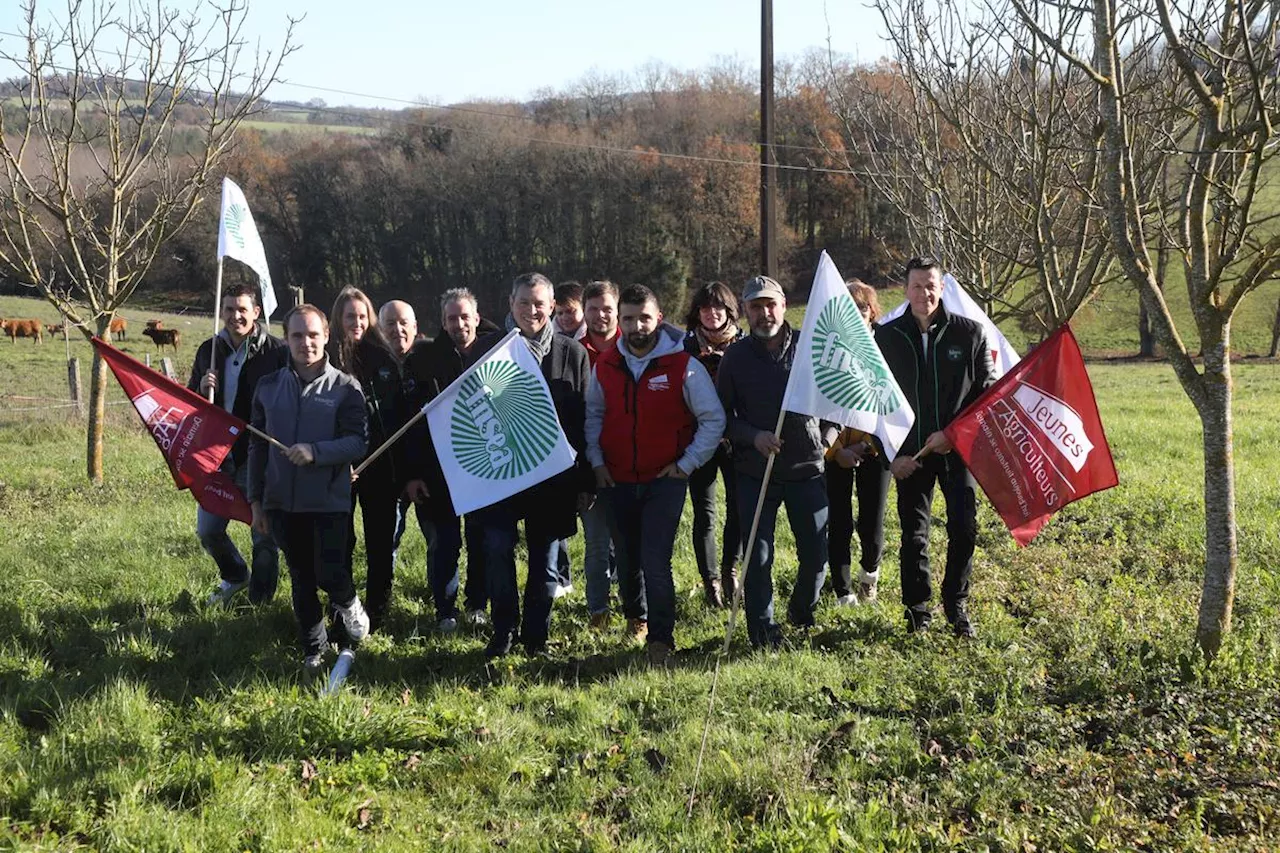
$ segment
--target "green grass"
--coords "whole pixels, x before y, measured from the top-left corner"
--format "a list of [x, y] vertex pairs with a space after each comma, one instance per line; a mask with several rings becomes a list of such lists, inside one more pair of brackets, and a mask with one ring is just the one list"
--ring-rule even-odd
[[[590, 634], [582, 588], [557, 604], [549, 660], [512, 658], [493, 674], [482, 668], [483, 632], [437, 635], [425, 581], [423, 541], [412, 523], [400, 556], [389, 634], [366, 643], [347, 691], [324, 700], [302, 685], [287, 580], [273, 605], [221, 612], [199, 606], [217, 576], [195, 539], [193, 502], [175, 490], [152, 442], [126, 413], [112, 418], [101, 489], [83, 482], [82, 428], [59, 415], [0, 414], [0, 763], [0, 848], [57, 850], [534, 849], [951, 850], [1264, 850], [1280, 845], [1280, 525], [1280, 372], [1270, 363], [1237, 367], [1236, 443], [1241, 556], [1234, 631], [1212, 669], [1191, 652], [1203, 540], [1199, 428], [1167, 365], [1095, 365], [1090, 368], [1121, 477], [1121, 487], [1066, 508], [1027, 549], [1018, 550], [986, 504], [981, 507], [973, 602], [982, 637], [967, 645], [942, 634], [905, 637], [898, 605], [896, 522], [891, 515], [880, 604], [852, 611], [835, 609], [826, 595], [816, 633], [777, 656], [751, 655], [740, 632], [721, 669], [706, 759], [691, 818], [686, 815], [724, 617], [701, 606], [685, 517], [676, 552], [679, 655], [672, 671], [651, 671], [619, 634]], [[0, 344], [0, 388], [61, 388], [63, 347]], [[777, 587], [785, 595], [794, 576], [794, 542], [780, 523]]]

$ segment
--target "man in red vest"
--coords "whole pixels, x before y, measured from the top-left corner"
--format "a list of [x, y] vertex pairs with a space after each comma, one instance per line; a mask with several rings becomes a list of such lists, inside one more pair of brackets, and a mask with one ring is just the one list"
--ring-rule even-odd
[[707, 370], [683, 348], [683, 332], [665, 323], [655, 294], [645, 286], [633, 285], [623, 291], [619, 300], [621, 337], [616, 347], [600, 354], [587, 389], [587, 456], [594, 469], [617, 552], [624, 612], [631, 621], [648, 620], [648, 658], [654, 664], [665, 664], [674, 648], [675, 594], [671, 558], [686, 494], [688, 475], [710, 460], [724, 432], [725, 414]]

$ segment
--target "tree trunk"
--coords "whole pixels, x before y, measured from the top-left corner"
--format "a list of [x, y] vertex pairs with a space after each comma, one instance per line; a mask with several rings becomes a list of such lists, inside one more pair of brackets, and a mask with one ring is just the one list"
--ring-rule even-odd
[[1238, 552], [1235, 512], [1232, 406], [1228, 326], [1222, 330], [1221, 340], [1203, 346], [1205, 395], [1199, 409], [1203, 431], [1205, 522], [1205, 574], [1198, 616], [1197, 640], [1207, 659], [1213, 659], [1231, 625]]
[[1268, 353], [1270, 358], [1276, 358], [1280, 353], [1280, 300], [1278, 300], [1273, 324], [1271, 345]]
[[[103, 484], [103, 455], [105, 424], [105, 406], [107, 366], [95, 349], [91, 370], [90, 390], [87, 410], [88, 417], [86, 453], [87, 476], [94, 485]], [[110, 320], [109, 315], [98, 319], [97, 336], [105, 339]]]
[[1139, 317], [1139, 357], [1153, 357], [1155, 353], [1155, 338], [1151, 328], [1150, 318], [1144, 301], [1139, 297], [1140, 312]]

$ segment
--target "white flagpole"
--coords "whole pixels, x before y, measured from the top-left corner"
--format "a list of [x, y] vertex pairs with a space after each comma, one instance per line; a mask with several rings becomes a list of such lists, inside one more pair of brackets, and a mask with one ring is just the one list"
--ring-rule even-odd
[[[210, 364], [210, 371], [216, 363], [216, 343], [220, 328], [220, 311], [221, 289], [223, 270], [223, 260], [219, 256], [216, 277], [214, 314], [213, 325], [213, 335], [211, 339]], [[208, 394], [209, 402], [213, 403], [215, 396], [215, 389], [211, 388]]]

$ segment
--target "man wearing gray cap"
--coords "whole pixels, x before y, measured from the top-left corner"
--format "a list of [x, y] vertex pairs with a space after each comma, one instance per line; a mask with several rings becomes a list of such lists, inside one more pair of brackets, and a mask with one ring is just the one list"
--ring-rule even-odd
[[838, 434], [838, 427], [805, 415], [787, 412], [779, 436], [774, 435], [800, 334], [785, 321], [786, 297], [777, 280], [759, 275], [746, 283], [742, 297], [752, 334], [728, 348], [719, 368], [716, 385], [727, 416], [726, 437], [732, 440], [739, 516], [746, 531], [761, 491], [768, 456], [777, 455], [763, 501], [756, 540], [748, 544], [747, 565], [743, 586], [748, 635], [753, 647], [778, 647], [783, 633], [773, 618], [773, 588], [774, 532], [778, 507], [785, 503], [796, 546], [799, 567], [787, 610], [790, 623], [805, 629], [814, 625], [814, 611], [825, 579], [828, 506], [822, 473], [824, 452]]

